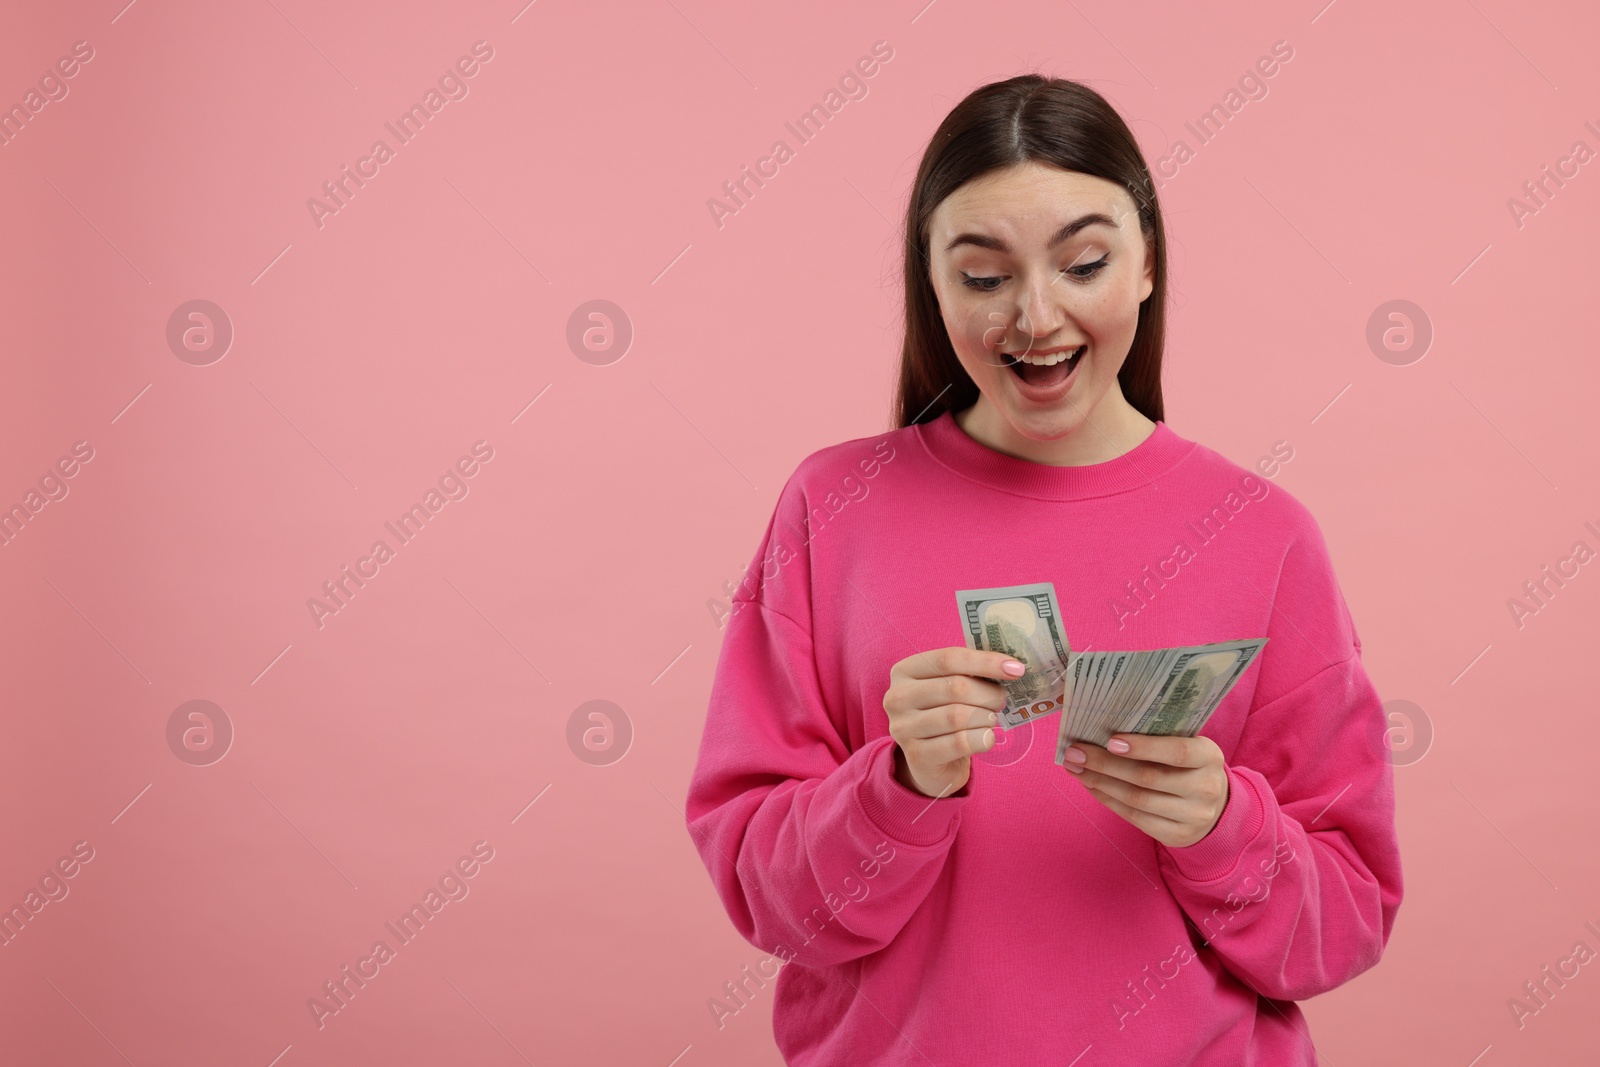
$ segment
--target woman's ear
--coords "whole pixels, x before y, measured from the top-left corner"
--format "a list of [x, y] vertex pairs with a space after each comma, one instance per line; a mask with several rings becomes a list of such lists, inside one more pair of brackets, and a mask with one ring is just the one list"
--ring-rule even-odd
[[1151, 236], [1144, 233], [1143, 242], [1145, 251], [1142, 284], [1142, 294], [1140, 298], [1140, 303], [1149, 298], [1153, 292], [1154, 285], [1155, 253]]

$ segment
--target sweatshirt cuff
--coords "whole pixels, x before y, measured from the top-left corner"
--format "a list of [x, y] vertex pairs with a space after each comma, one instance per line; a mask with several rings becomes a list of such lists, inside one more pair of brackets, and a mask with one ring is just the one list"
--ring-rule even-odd
[[935, 845], [945, 839], [959, 822], [961, 810], [970, 791], [966, 786], [945, 798], [930, 797], [908, 788], [894, 778], [894, 754], [897, 742], [887, 736], [868, 743], [879, 747], [868, 756], [867, 773], [858, 784], [857, 793], [861, 807], [870, 821], [883, 833], [899, 843], [914, 847]]
[[1199, 883], [1214, 881], [1232, 874], [1245, 856], [1250, 846], [1260, 835], [1266, 821], [1267, 807], [1260, 790], [1269, 788], [1259, 774], [1249, 769], [1229, 766], [1227, 770], [1229, 782], [1229, 797], [1223, 812], [1210, 832], [1198, 842], [1184, 847], [1171, 847], [1158, 843], [1181, 875], [1189, 881]]

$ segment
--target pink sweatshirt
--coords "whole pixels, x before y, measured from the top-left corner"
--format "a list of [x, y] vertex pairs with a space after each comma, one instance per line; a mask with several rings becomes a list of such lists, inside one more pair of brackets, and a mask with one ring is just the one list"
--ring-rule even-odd
[[[757, 553], [732, 603], [686, 809], [688, 828], [731, 920], [747, 941], [774, 955], [773, 1030], [789, 1065], [1217, 1065], [1315, 1065], [1307, 1022], [1295, 1002], [1338, 987], [1379, 962], [1403, 891], [1384, 715], [1318, 524], [1288, 492], [1159, 423], [1146, 440], [1115, 460], [1082, 467], [1051, 467], [1007, 456], [974, 442], [947, 413], [931, 422], [824, 448], [805, 458], [785, 486]], [[928, 798], [896, 782], [884, 700], [892, 664], [918, 651], [964, 644], [954, 591], [1053, 581], [1072, 649], [1142, 649], [1267, 636], [1267, 645], [1202, 730], [1224, 752], [1230, 783], [1229, 803], [1209, 835], [1189, 847], [1167, 848], [1099, 803], [1053, 759], [1059, 714], [1005, 733], [992, 751], [975, 757], [967, 786], [943, 799]], [[746, 974], [745, 996], [755, 998], [762, 977]]]

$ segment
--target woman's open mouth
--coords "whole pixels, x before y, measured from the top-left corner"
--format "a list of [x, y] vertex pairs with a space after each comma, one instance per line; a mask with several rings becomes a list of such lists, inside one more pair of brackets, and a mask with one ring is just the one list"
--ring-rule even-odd
[[1001, 358], [1023, 385], [1027, 394], [1045, 392], [1056, 393], [1071, 378], [1087, 349], [1086, 343], [1069, 352], [1063, 351], [1044, 356], [1022, 352], [1020, 359], [1012, 354], [1001, 352]]

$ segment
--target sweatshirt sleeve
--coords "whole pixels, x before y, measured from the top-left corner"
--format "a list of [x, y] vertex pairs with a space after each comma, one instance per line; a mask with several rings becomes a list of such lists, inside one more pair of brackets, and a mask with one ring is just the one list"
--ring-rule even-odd
[[805, 502], [797, 478], [790, 478], [744, 585], [735, 593], [711, 690], [707, 717], [685, 804], [687, 827], [729, 917], [746, 940], [790, 962], [820, 968], [865, 956], [889, 944], [925, 898], [945, 862], [970, 790], [967, 786], [945, 798], [926, 797], [893, 779], [895, 741], [886, 735], [850, 750], [841, 709], [827, 705], [810, 632], [810, 561], [803, 541]]
[[1304, 525], [1285, 555], [1276, 590], [1258, 590], [1273, 599], [1255, 705], [1228, 764], [1229, 798], [1218, 822], [1203, 840], [1175, 849], [1157, 842], [1158, 862], [1170, 890], [1225, 966], [1244, 983], [1268, 998], [1298, 1000], [1327, 992], [1376, 965], [1386, 946], [1403, 893], [1396, 828], [1393, 777], [1381, 701], [1361, 662], [1359, 637], [1337, 584], [1322, 534], [1304, 511]]

